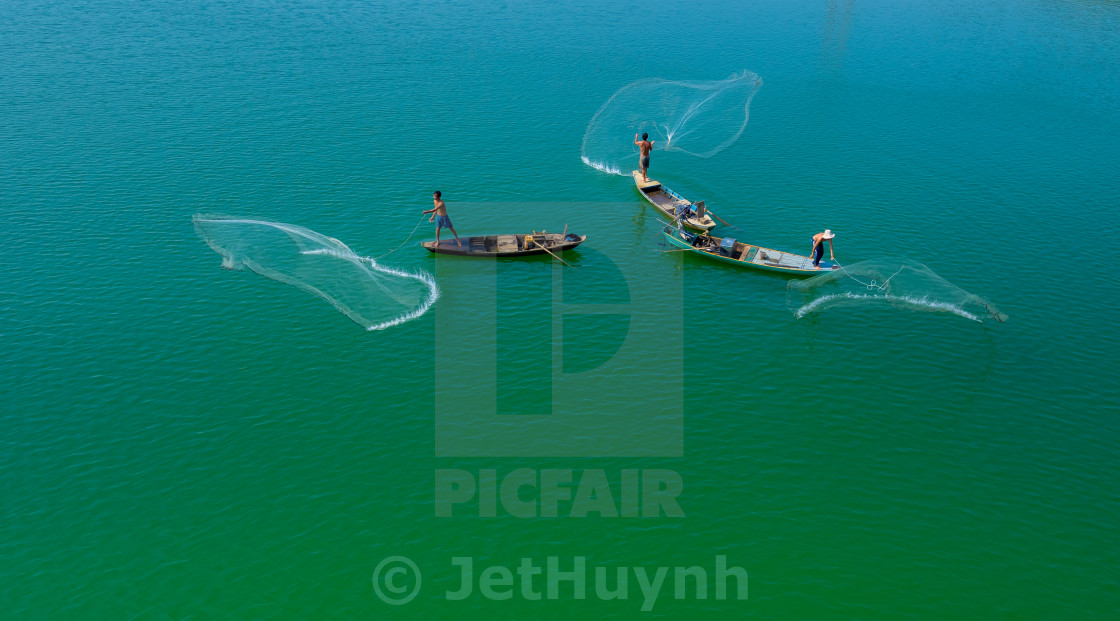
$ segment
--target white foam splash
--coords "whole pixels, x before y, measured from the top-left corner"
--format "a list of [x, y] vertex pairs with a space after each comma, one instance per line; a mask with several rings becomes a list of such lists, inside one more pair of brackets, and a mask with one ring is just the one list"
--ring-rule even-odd
[[[236, 270], [243, 266], [265, 277], [295, 286], [323, 299], [369, 331], [376, 331], [402, 324], [425, 314], [440, 297], [440, 290], [431, 275], [420, 270], [408, 271], [379, 264], [375, 259], [358, 255], [341, 241], [295, 225], [257, 220], [195, 215], [194, 222], [198, 234], [223, 258], [222, 267]], [[328, 256], [344, 261], [339, 264], [301, 261], [300, 256]]]
[[622, 172], [618, 167], [610, 165], [606, 163], [592, 160], [585, 156], [580, 156], [583, 163], [591, 167], [606, 173], [614, 175], [624, 176]]
[[738, 141], [748, 125], [750, 102], [763, 84], [758, 74], [745, 70], [722, 80], [700, 81], [684, 81], [653, 78], [639, 80], [622, 87], [608, 98], [590, 119], [581, 144], [581, 156], [584, 163], [601, 171], [621, 175], [630, 160], [637, 164], [638, 152], [633, 140], [635, 134], [648, 133], [653, 142], [654, 151], [674, 151], [705, 159], [712, 157]]
[[424, 283], [428, 288], [429, 295], [419, 307], [399, 317], [367, 328], [368, 331], [376, 331], [399, 325], [417, 318], [426, 313], [439, 298], [441, 294], [440, 289], [431, 275], [423, 271], [409, 272], [380, 265], [374, 259], [370, 258], [368, 260], [373, 268], [392, 275], [417, 279]]
[[857, 294], [849, 292], [844, 293], [824, 295], [802, 306], [795, 311], [795, 316], [799, 319], [823, 306], [827, 306], [831, 302], [850, 300], [880, 302], [878, 301], [894, 304], [901, 304], [938, 311], [945, 311], [976, 322], [982, 322], [981, 318], [958, 307], [948, 303], [931, 300], [927, 298], [915, 298], [903, 296]]

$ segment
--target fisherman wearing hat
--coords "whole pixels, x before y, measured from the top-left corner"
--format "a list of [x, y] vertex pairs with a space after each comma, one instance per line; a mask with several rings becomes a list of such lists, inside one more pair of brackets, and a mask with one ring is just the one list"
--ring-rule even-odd
[[815, 269], [819, 269], [819, 265], [823, 255], [824, 240], [828, 241], [831, 261], [835, 261], [833, 251], [832, 240], [835, 235], [831, 230], [827, 229], [824, 232], [816, 234], [812, 237], [812, 250], [810, 254], [813, 258], [813, 265]]

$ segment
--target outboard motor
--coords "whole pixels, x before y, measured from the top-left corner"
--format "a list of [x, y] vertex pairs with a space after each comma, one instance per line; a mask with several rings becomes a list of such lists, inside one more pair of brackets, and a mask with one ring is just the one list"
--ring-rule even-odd
[[706, 206], [705, 201], [699, 201], [694, 204], [696, 211], [696, 218], [699, 220], [703, 220], [706, 214]]

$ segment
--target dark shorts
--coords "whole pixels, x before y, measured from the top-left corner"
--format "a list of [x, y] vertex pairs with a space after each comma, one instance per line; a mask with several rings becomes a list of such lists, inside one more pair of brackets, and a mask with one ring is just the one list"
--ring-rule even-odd
[[437, 230], [440, 228], [453, 228], [451, 220], [448, 216], [438, 216], [436, 222]]
[[649, 169], [649, 163], [650, 159], [648, 155], [640, 158], [640, 169]]

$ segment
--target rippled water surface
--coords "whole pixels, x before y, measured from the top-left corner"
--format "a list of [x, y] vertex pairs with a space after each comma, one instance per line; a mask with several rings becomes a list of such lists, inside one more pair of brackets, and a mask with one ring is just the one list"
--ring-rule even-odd
[[[1120, 188], [1120, 4], [1102, 1], [798, 2], [253, 2], [161, 3], [5, 1], [0, 22], [0, 419], [3, 526], [0, 600], [12, 618], [634, 618], [643, 604], [633, 572], [627, 600], [601, 601], [589, 576], [586, 600], [563, 583], [557, 600], [471, 598], [446, 601], [460, 581], [451, 557], [474, 557], [476, 569], [556, 556], [565, 570], [580, 556], [592, 567], [713, 566], [717, 554], [750, 573], [747, 601], [682, 598], [666, 585], [650, 614], [678, 618], [1112, 618], [1117, 608], [1118, 486], [1117, 290], [1111, 278]], [[617, 89], [638, 79], [719, 80], [747, 69], [764, 79], [740, 140], [709, 159], [655, 151], [650, 174], [738, 226], [717, 231], [748, 242], [806, 253], [810, 234], [833, 228], [837, 258], [848, 263], [902, 256], [994, 304], [1011, 319], [1002, 324], [875, 305], [836, 307], [795, 319], [782, 278], [665, 251], [658, 220], [625, 177], [603, 174], [580, 161], [580, 144], [591, 117]], [[461, 235], [563, 228], [589, 236], [564, 267], [548, 257], [495, 263], [431, 256], [412, 242], [431, 236], [427, 225], [384, 264], [433, 274], [443, 295], [426, 315], [386, 330], [368, 333], [319, 297], [247, 271], [229, 271], [193, 230], [192, 215], [204, 212], [293, 224], [339, 240], [361, 257], [388, 252], [407, 237], [439, 188]], [[680, 476], [682, 517], [568, 517], [572, 502], [561, 499], [557, 518], [486, 517], [477, 497], [436, 518], [437, 469], [506, 475], [517, 469], [603, 471], [615, 496], [624, 492], [624, 469], [668, 470]], [[377, 565], [391, 555], [409, 556], [424, 574], [417, 599], [401, 607], [384, 604], [370, 582]]]

